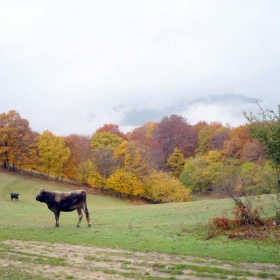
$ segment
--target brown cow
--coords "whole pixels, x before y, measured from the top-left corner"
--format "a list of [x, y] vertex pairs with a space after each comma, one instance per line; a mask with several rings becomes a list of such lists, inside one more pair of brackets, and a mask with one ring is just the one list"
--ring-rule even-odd
[[44, 190], [46, 189], [41, 189], [36, 197], [36, 200], [42, 202], [46, 203], [49, 209], [53, 212], [55, 216], [56, 222], [55, 226], [59, 228], [59, 220], [60, 212], [69, 212], [75, 210], [77, 210], [79, 217], [77, 227], [79, 227], [83, 217], [82, 208], [85, 213], [87, 221], [89, 227], [91, 226], [90, 221], [90, 217], [89, 212], [87, 208], [86, 196], [86, 192], [83, 190], [79, 190], [71, 192], [51, 192]]

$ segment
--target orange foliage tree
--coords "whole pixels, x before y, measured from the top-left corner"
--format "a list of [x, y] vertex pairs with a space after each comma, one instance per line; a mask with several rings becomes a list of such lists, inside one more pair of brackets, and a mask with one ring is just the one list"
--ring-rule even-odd
[[87, 162], [87, 160], [92, 160], [93, 154], [92, 156], [92, 151], [90, 147], [90, 138], [86, 136], [72, 134], [64, 138], [65, 142], [65, 146], [70, 149], [71, 153], [69, 158], [67, 162], [65, 164], [64, 171], [66, 176], [71, 179], [77, 179], [77, 169], [80, 163], [85, 162]]
[[25, 119], [21, 118], [18, 112], [13, 110], [6, 113], [0, 114], [0, 160], [2, 161], [5, 168], [9, 168], [11, 165], [15, 167], [16, 166], [21, 168], [25, 167], [26, 168], [35, 167], [37, 158], [36, 155], [36, 139], [38, 134], [32, 132], [29, 126], [29, 122]]
[[150, 167], [148, 162], [145, 157], [145, 155], [141, 149], [133, 142], [129, 142], [125, 141], [120, 144], [120, 146], [114, 150], [114, 157], [118, 163], [118, 169], [112, 174], [111, 174], [106, 183], [106, 188], [113, 189], [118, 192], [130, 195], [138, 196], [143, 194], [144, 190], [142, 179], [150, 172]]
[[120, 131], [119, 126], [115, 124], [105, 124], [105, 125], [99, 128], [95, 131], [95, 134], [103, 132], [108, 132], [112, 134], [114, 134], [124, 139], [126, 139], [126, 137], [124, 133]]
[[134, 141], [141, 150], [145, 152], [146, 156], [149, 157], [149, 161], [151, 166], [154, 168], [158, 169], [164, 160], [164, 156], [162, 146], [153, 139], [153, 135], [156, 124], [157, 123], [151, 122], [149, 122], [135, 129], [130, 133], [129, 132], [128, 137], [129, 141]]

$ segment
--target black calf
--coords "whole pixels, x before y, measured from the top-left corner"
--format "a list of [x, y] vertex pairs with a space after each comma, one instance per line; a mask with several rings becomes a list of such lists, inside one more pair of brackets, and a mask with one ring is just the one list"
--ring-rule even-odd
[[11, 193], [11, 199], [13, 202], [13, 199], [18, 200], [19, 194], [17, 193]]

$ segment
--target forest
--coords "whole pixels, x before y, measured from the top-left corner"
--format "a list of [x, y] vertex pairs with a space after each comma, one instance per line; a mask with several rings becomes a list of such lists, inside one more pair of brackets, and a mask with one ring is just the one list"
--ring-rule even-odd
[[189, 201], [195, 196], [217, 193], [255, 195], [265, 193], [276, 193], [279, 182], [280, 150], [280, 116], [271, 111], [263, 111], [260, 106], [260, 117], [244, 113], [248, 123], [237, 127], [225, 126], [218, 122], [211, 122], [201, 121], [191, 126], [186, 119], [178, 115], [165, 116], [158, 122], [148, 122], [130, 132], [124, 134], [116, 124], [106, 124], [93, 132], [91, 137], [73, 134], [63, 137], [55, 135], [50, 131], [45, 131], [41, 134], [32, 130], [28, 120], [21, 118], [20, 114], [14, 110], [0, 114], [0, 161], [6, 169], [29, 170], [47, 175], [46, 180], [52, 175], [60, 181], [67, 179], [73, 180], [101, 192], [106, 191], [112, 191], [120, 196], [137, 197], [153, 203], [160, 203]]

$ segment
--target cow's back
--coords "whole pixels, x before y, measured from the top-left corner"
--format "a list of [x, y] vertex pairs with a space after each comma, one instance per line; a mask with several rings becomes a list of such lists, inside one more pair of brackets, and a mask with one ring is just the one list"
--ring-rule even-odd
[[57, 193], [55, 197], [55, 201], [57, 206], [60, 210], [60, 211], [64, 211], [66, 212], [75, 210], [80, 207], [83, 208], [86, 203], [86, 192], [82, 190], [83, 191], [77, 191], [62, 193]]

